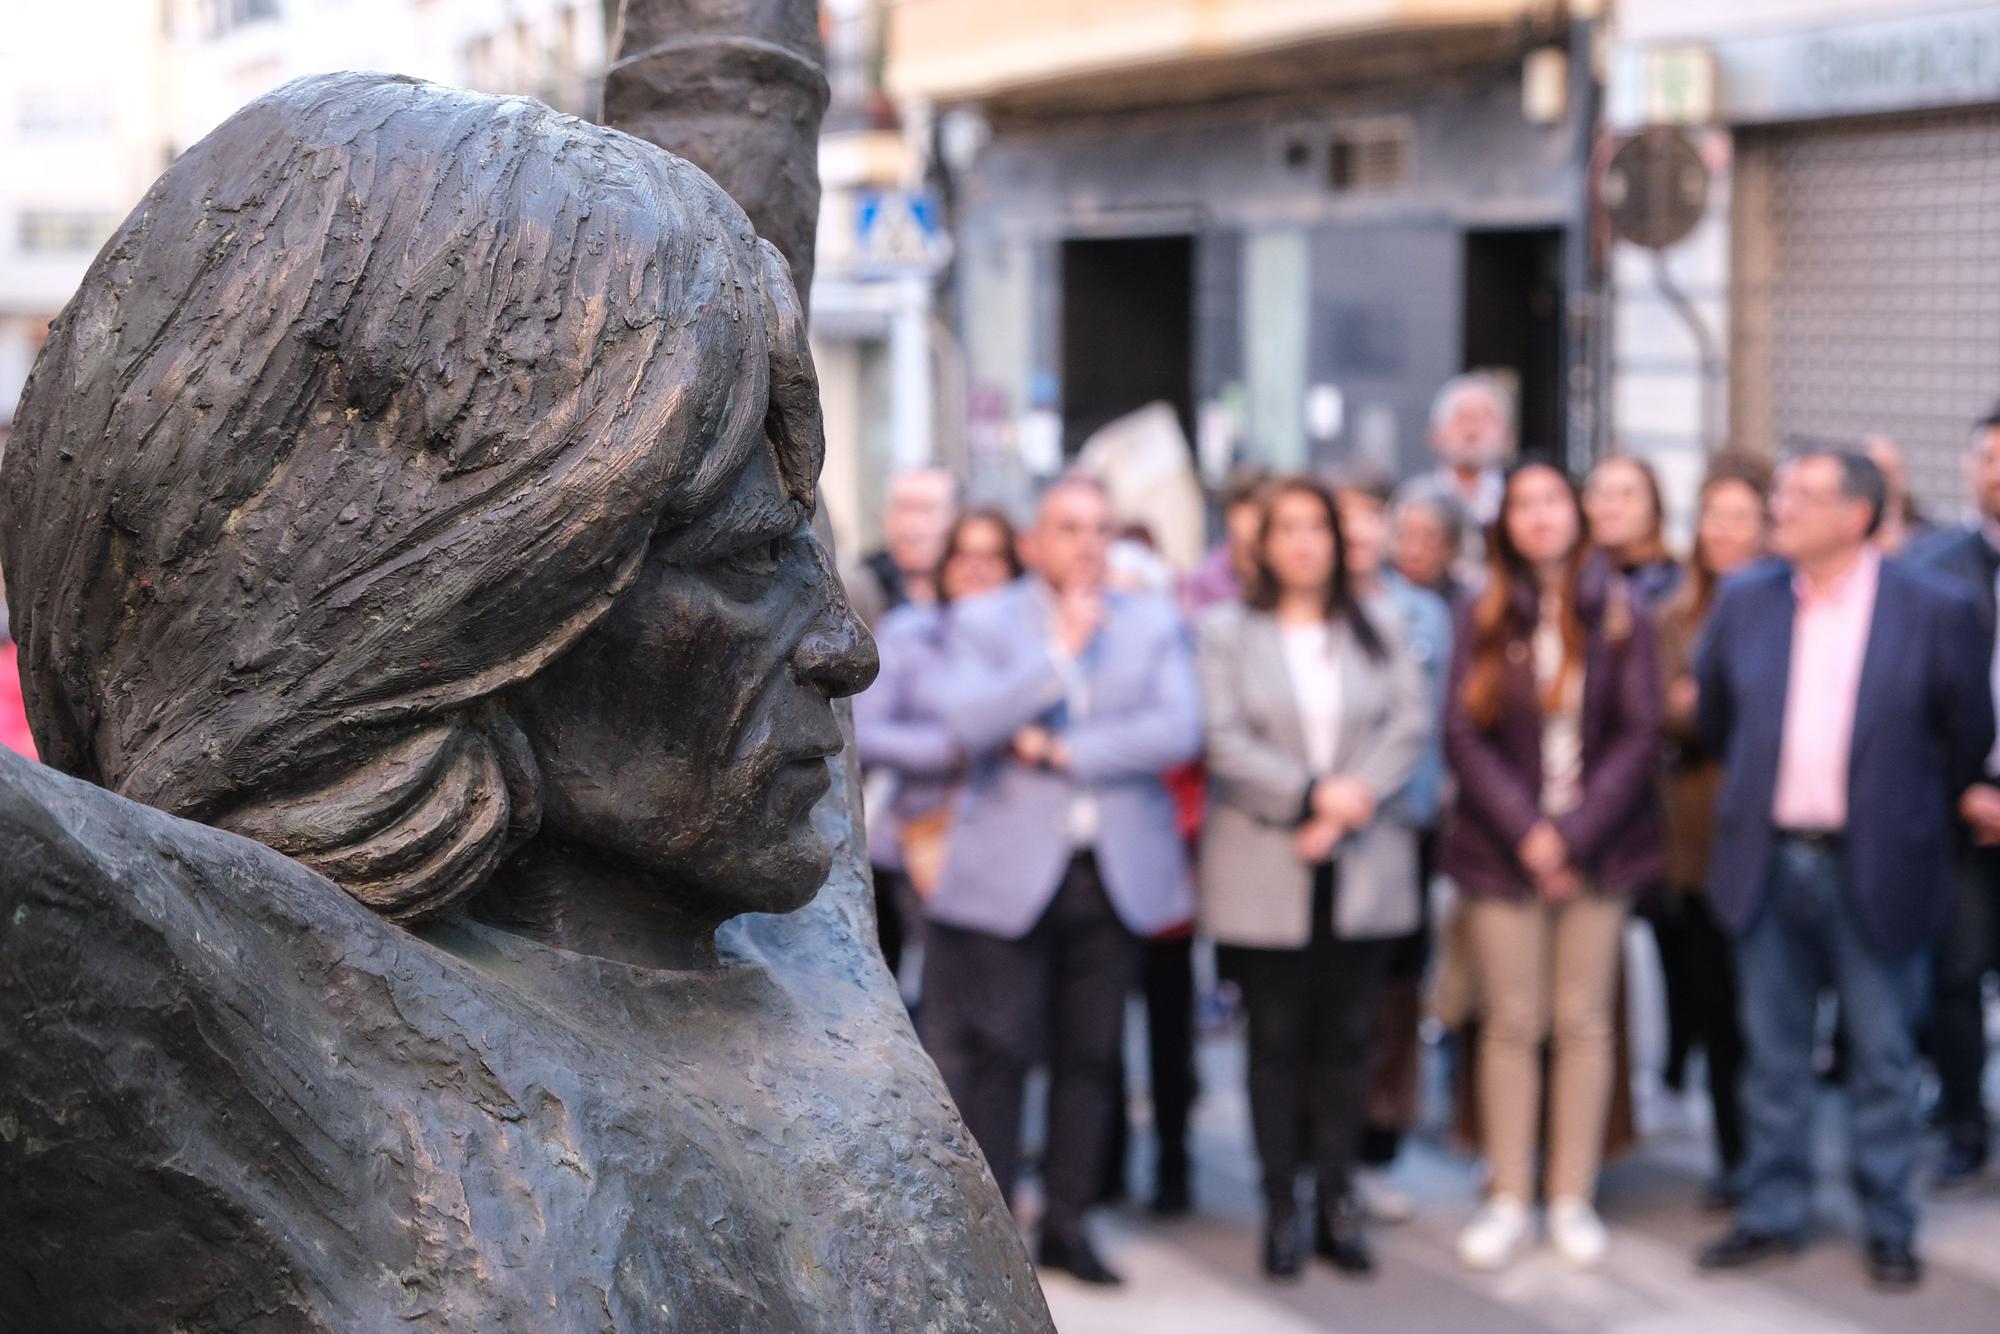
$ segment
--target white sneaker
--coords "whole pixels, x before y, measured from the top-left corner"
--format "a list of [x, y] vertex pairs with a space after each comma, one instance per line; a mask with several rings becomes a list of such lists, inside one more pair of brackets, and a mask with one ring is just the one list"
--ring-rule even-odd
[[1360, 1170], [1354, 1176], [1355, 1190], [1365, 1212], [1370, 1219], [1383, 1224], [1397, 1224], [1409, 1221], [1415, 1215], [1415, 1205], [1410, 1196], [1393, 1184], [1386, 1173], [1379, 1170]]
[[1608, 1247], [1608, 1234], [1601, 1220], [1589, 1201], [1577, 1197], [1553, 1200], [1549, 1205], [1548, 1224], [1551, 1241], [1558, 1253], [1571, 1264], [1581, 1267], [1594, 1266], [1602, 1260]]
[[1532, 1222], [1528, 1208], [1520, 1199], [1506, 1195], [1491, 1196], [1459, 1235], [1458, 1251], [1461, 1261], [1469, 1267], [1480, 1270], [1497, 1270], [1511, 1262], [1527, 1243], [1530, 1237]]

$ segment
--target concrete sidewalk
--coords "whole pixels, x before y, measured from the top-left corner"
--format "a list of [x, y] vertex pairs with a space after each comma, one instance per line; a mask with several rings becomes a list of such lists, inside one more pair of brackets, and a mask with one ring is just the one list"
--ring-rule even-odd
[[[1123, 1289], [1103, 1292], [1051, 1274], [1044, 1284], [1062, 1334], [1289, 1334], [1333, 1330], [1496, 1334], [1601, 1331], [1623, 1334], [1852, 1334], [1857, 1330], [1913, 1334], [1991, 1334], [2000, 1328], [2000, 1174], [1956, 1196], [1929, 1201], [1920, 1242], [1929, 1273], [1917, 1293], [1891, 1297], [1869, 1288], [1852, 1235], [1852, 1207], [1841, 1178], [1838, 1099], [1830, 1094], [1823, 1110], [1821, 1225], [1813, 1248], [1794, 1262], [1747, 1277], [1699, 1277], [1690, 1259], [1697, 1246], [1727, 1222], [1697, 1207], [1709, 1157], [1700, 1095], [1647, 1097], [1651, 1132], [1642, 1151], [1606, 1172], [1599, 1206], [1614, 1235], [1607, 1263], [1590, 1273], [1572, 1270], [1544, 1247], [1501, 1275], [1470, 1274], [1453, 1257], [1455, 1232], [1476, 1207], [1477, 1166], [1446, 1151], [1434, 1138], [1413, 1143], [1397, 1167], [1397, 1181], [1419, 1204], [1415, 1221], [1373, 1232], [1381, 1271], [1372, 1280], [1344, 1280], [1318, 1263], [1296, 1284], [1271, 1284], [1258, 1269], [1259, 1204], [1242, 1081], [1240, 1040], [1222, 1036], [1203, 1043], [1204, 1096], [1196, 1116], [1197, 1213], [1189, 1219], [1161, 1223], [1138, 1208], [1102, 1211], [1095, 1226], [1108, 1260], [1128, 1278]], [[1143, 1187], [1144, 1145], [1135, 1150], [1134, 1181]]]

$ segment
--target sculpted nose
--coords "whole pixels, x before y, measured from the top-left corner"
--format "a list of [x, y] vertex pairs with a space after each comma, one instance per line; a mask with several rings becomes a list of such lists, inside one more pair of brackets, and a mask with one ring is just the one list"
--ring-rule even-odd
[[832, 699], [857, 694], [873, 682], [880, 667], [875, 641], [853, 610], [831, 569], [825, 569], [812, 594], [824, 603], [800, 642], [795, 661], [800, 674]]

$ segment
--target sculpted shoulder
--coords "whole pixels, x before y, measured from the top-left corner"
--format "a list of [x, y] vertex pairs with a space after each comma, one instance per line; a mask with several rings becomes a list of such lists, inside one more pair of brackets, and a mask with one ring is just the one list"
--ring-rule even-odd
[[[550, 1328], [656, 1329], [662, 1301], [687, 1331], [740, 1326], [746, 1285], [754, 1283], [764, 1328], [1047, 1328], [1011, 1266], [966, 1257], [1012, 1241], [1005, 1214], [968, 1216], [959, 1203], [982, 1170], [942, 1092], [909, 1075], [901, 1034], [850, 1023], [829, 1043], [831, 1013], [809, 1014], [769, 970], [746, 966], [682, 974], [652, 972], [544, 947], [462, 919], [414, 933], [378, 918], [326, 879], [251, 841], [150, 810], [11, 755], [0, 754], [0, 1025], [20, 1039], [0, 1051], [0, 1179], [10, 1183], [0, 1242], [25, 1273], [115, 1255], [70, 1292], [32, 1298], [41, 1328], [92, 1328], [104, 1310], [217, 1311], [253, 1296], [282, 1329], [477, 1328], [532, 1312]], [[933, 1295], [922, 1316], [855, 1276], [851, 1247], [865, 1247], [868, 1268]], [[902, 1160], [875, 1142], [890, 1134], [922, 1137], [924, 1153]], [[827, 1101], [857, 1109], [892, 1089], [894, 1109], [826, 1117]], [[0, 1275], [0, 1324], [31, 1308]], [[807, 1233], [792, 1225], [802, 1210], [830, 1224]]]

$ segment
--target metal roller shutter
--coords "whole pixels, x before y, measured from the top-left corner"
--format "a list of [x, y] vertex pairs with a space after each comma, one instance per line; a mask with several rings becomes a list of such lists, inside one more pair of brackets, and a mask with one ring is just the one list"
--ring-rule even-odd
[[1732, 430], [1737, 443], [1767, 452], [1804, 438], [1853, 442], [1874, 432], [1896, 437], [1909, 453], [1913, 489], [1933, 515], [1960, 513], [1964, 490], [1959, 460], [1970, 422], [2000, 399], [2000, 106], [1742, 131], [1737, 137], [1732, 332]]

